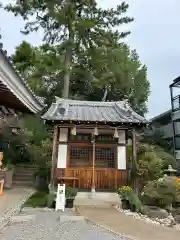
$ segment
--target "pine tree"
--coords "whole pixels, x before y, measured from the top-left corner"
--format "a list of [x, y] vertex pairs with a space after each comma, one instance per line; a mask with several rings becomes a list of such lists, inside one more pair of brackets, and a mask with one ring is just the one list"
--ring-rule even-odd
[[[92, 49], [109, 44], [113, 45], [115, 43], [120, 39], [128, 35], [131, 32], [122, 32], [114, 31], [114, 29], [122, 24], [126, 24], [134, 20], [124, 15], [129, 7], [124, 1], [114, 9], [105, 10], [100, 8], [95, 0], [39, 0], [35, 1], [29, 0], [16, 0], [18, 1], [13, 1], [14, 3], [6, 5], [5, 9], [10, 12], [13, 12], [15, 16], [21, 15], [25, 21], [24, 34], [29, 34], [30, 32], [37, 31], [42, 28], [44, 32], [44, 41], [51, 44], [57, 44], [61, 46], [61, 50], [64, 54], [64, 86], [63, 94], [64, 98], [67, 98], [69, 94], [69, 87], [71, 74], [73, 63], [76, 63], [83, 55], [87, 53], [86, 49]], [[87, 59], [85, 55], [83, 59], [83, 64], [86, 64]]]

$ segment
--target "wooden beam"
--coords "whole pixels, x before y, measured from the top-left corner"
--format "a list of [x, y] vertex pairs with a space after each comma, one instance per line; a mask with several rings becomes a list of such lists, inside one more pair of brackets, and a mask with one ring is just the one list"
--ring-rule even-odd
[[53, 140], [52, 153], [52, 159], [51, 174], [51, 187], [53, 191], [54, 189], [54, 175], [56, 163], [57, 154], [57, 150], [58, 136], [58, 128], [56, 125], [54, 128]]

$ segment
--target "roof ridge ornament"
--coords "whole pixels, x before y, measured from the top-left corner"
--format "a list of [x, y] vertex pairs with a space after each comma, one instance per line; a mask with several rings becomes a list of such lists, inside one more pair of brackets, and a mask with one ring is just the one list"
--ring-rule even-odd
[[127, 110], [128, 109], [130, 108], [129, 99], [127, 98], [123, 100], [124, 106]]
[[58, 106], [59, 114], [63, 115], [67, 115], [68, 114], [69, 104], [69, 103], [64, 100], [65, 101], [58, 102]]

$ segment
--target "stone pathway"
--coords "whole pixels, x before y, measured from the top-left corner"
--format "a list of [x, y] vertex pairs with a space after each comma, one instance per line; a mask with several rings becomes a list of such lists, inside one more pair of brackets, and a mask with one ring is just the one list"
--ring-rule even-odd
[[[129, 240], [124, 237], [110, 232], [102, 228], [97, 227], [90, 223], [85, 221], [84, 218], [78, 216], [74, 217], [72, 212], [66, 210], [65, 213], [56, 212], [52, 211], [47, 212], [40, 211], [32, 212], [28, 211], [28, 214], [35, 215], [31, 220], [25, 222], [19, 223], [12, 223], [8, 225], [1, 231], [0, 240], [60, 240], [94, 240]], [[27, 214], [27, 212], [24, 212], [23, 215]]]
[[16, 187], [14, 188], [9, 190], [5, 190], [3, 196], [0, 196], [0, 230], [7, 221], [8, 221], [9, 217], [10, 217], [18, 213], [20, 209], [22, 204], [35, 192], [35, 190], [28, 188]]
[[147, 223], [142, 220], [140, 220], [136, 219], [131, 216], [127, 216], [123, 213], [122, 212], [118, 212], [115, 208], [103, 208], [105, 209], [100, 208], [84, 207], [79, 207], [79, 210], [80, 214], [86, 217], [91, 221], [97, 224], [105, 227], [114, 231], [122, 234], [129, 237], [130, 239], [139, 240], [168, 240], [170, 239], [175, 240], [179, 240], [180, 238], [180, 230], [162, 226], [158, 225], [154, 225], [150, 223]]

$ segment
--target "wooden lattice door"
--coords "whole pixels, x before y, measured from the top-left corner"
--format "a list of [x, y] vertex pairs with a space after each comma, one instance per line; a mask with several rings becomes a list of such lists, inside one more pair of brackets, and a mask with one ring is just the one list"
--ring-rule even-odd
[[[92, 163], [93, 149], [91, 144], [87, 145], [71, 144], [69, 147], [68, 174], [72, 176], [80, 179], [80, 184], [81, 188], [91, 188], [92, 178]], [[115, 171], [116, 155], [116, 146], [97, 145], [95, 149], [95, 187], [100, 189], [104, 189], [113, 188], [114, 186]]]

